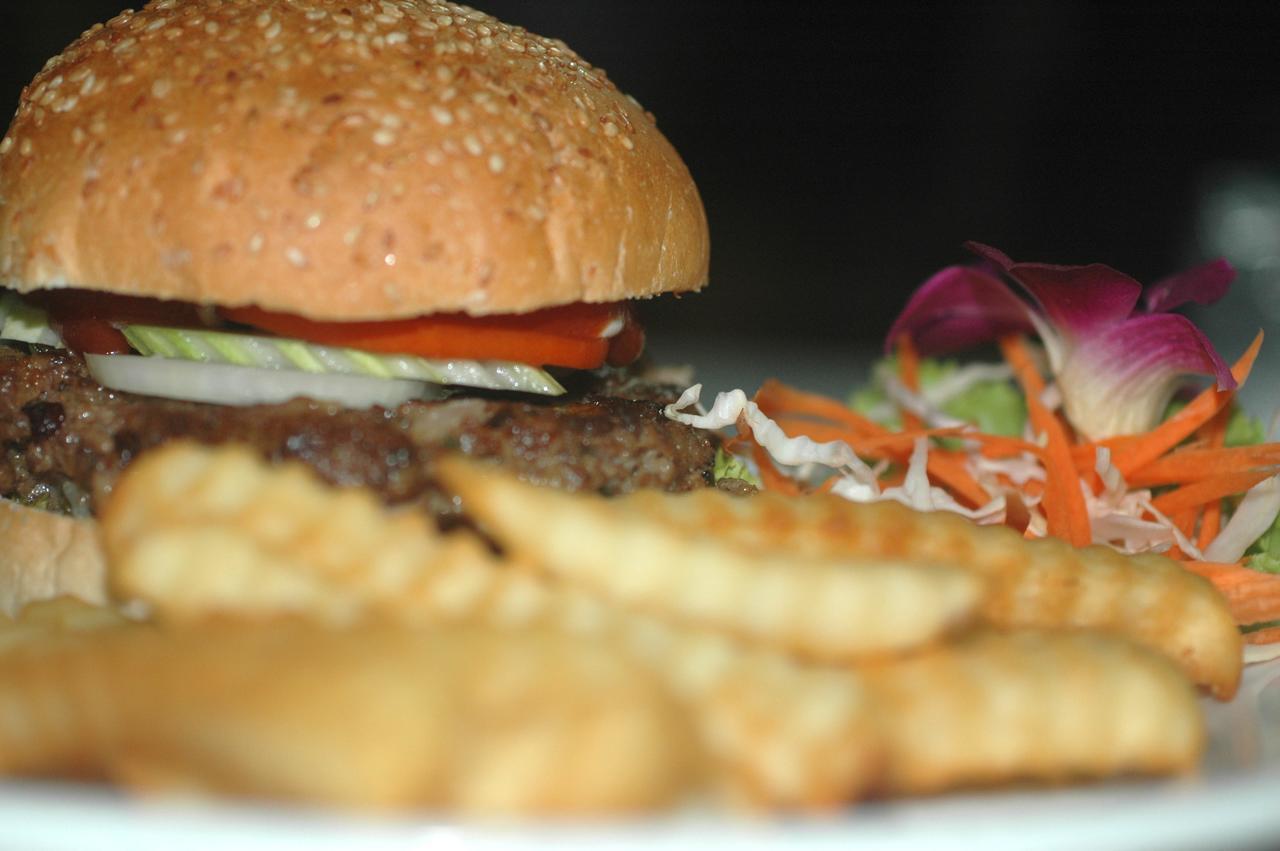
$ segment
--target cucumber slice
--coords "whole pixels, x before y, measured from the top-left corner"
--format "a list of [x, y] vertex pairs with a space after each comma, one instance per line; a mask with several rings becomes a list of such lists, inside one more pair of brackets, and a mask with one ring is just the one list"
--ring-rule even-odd
[[406, 379], [441, 384], [549, 395], [561, 395], [566, 391], [549, 373], [536, 367], [513, 362], [421, 358], [411, 355], [388, 355], [245, 333], [128, 324], [120, 328], [131, 346], [144, 356], [273, 370], [361, 376], [388, 379]]
[[0, 292], [0, 339], [12, 340], [61, 348], [62, 342], [58, 334], [49, 326], [45, 312], [28, 304], [14, 292]]

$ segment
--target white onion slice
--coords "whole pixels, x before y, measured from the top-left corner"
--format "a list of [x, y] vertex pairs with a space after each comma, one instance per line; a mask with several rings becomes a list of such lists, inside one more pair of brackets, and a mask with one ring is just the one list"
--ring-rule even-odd
[[100, 384], [113, 389], [139, 394], [173, 399], [239, 406], [280, 403], [298, 397], [334, 402], [350, 408], [394, 407], [409, 400], [438, 397], [440, 388], [422, 381], [350, 375], [262, 369], [224, 364], [212, 364], [156, 357], [85, 354], [90, 373]]

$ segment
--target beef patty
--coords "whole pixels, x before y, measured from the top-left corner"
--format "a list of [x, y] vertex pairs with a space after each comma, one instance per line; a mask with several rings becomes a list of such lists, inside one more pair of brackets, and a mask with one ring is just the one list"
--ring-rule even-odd
[[600, 381], [567, 399], [533, 400], [481, 395], [408, 403], [394, 409], [355, 410], [303, 399], [277, 405], [231, 407], [151, 398], [102, 388], [88, 373], [81, 357], [62, 351], [30, 353], [0, 345], [0, 496], [57, 511], [94, 514], [124, 468], [139, 454], [178, 437], [209, 444], [245, 443], [270, 460], [293, 459], [307, 464], [326, 480], [337, 485], [369, 487], [388, 504], [420, 503], [446, 525], [455, 512], [452, 499], [439, 488], [432, 474], [433, 458], [443, 451], [459, 451], [475, 457], [495, 459], [527, 480], [564, 489], [615, 494], [643, 488], [683, 491], [711, 484], [716, 444], [708, 434], [667, 419], [660, 410], [674, 391], [633, 381]]

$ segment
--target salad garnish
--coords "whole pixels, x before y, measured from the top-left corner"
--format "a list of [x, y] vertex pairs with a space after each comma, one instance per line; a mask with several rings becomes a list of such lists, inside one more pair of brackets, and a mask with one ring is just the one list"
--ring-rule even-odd
[[[1103, 264], [1079, 266], [1015, 263], [996, 249], [969, 242], [985, 267], [950, 266], [930, 278], [913, 295], [886, 338], [887, 357], [872, 369], [872, 383], [845, 402], [769, 380], [750, 398], [741, 389], [718, 395], [707, 412], [697, 411], [702, 386], [690, 387], [666, 415], [702, 428], [736, 428], [725, 449], [753, 462], [764, 488], [795, 494], [827, 492], [858, 502], [894, 500], [918, 509], [954, 511], [981, 523], [1010, 525], [1028, 538], [1057, 537], [1079, 546], [1102, 544], [1130, 554], [1163, 552], [1214, 583], [1225, 595], [1250, 644], [1280, 642], [1280, 444], [1235, 401], [1259, 354], [1262, 331], [1230, 367], [1188, 318], [1168, 311], [1191, 302], [1210, 304], [1225, 294], [1235, 273], [1225, 261], [1213, 261], [1147, 288]], [[926, 357], [996, 341], [1002, 363], [965, 364]], [[1208, 375], [1213, 382], [1184, 403], [1177, 398], [1192, 375]], [[1024, 300], [997, 275], [1007, 274], [1029, 298]]]

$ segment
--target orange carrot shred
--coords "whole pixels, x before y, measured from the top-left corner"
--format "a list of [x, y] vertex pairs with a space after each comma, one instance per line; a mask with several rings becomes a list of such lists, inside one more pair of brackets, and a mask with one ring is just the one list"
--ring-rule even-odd
[[1188, 561], [1182, 564], [1188, 570], [1208, 579], [1224, 596], [1233, 615], [1238, 623], [1243, 625], [1267, 622], [1280, 619], [1280, 575], [1256, 571], [1238, 563], [1220, 563]]
[[1277, 626], [1248, 633], [1244, 636], [1244, 640], [1249, 644], [1258, 645], [1268, 644], [1280, 642], [1280, 626]]
[[1044, 460], [1046, 475], [1046, 490], [1043, 503], [1049, 534], [1066, 540], [1076, 546], [1085, 546], [1092, 542], [1092, 533], [1086, 506], [1070, 444], [1060, 422], [1041, 400], [1044, 385], [1023, 339], [1018, 336], [1010, 335], [1000, 339], [1001, 351], [1023, 388], [1032, 425], [1046, 437]]
[[1280, 465], [1280, 442], [1225, 448], [1211, 448], [1179, 449], [1145, 466], [1126, 480], [1132, 487], [1145, 487], [1192, 482], [1228, 472], [1243, 472], [1263, 467]]
[[[756, 403], [766, 415], [775, 418], [790, 415], [804, 415], [843, 424], [856, 434], [871, 439], [879, 439], [891, 444], [899, 439], [898, 434], [851, 410], [837, 400], [796, 389], [770, 378], [755, 394]], [[931, 478], [948, 489], [961, 501], [975, 507], [985, 504], [989, 499], [988, 494], [965, 468], [963, 462], [931, 450], [926, 466]], [[812, 428], [803, 433], [818, 433], [818, 429]]]
[[1164, 493], [1152, 500], [1152, 505], [1163, 513], [1172, 514], [1198, 507], [1247, 490], [1262, 481], [1277, 474], [1277, 469], [1273, 468], [1259, 471], [1251, 471], [1213, 476], [1194, 483], [1186, 485]]
[[[1116, 466], [1126, 478], [1172, 449], [1196, 431], [1234, 398], [1236, 390], [1219, 390], [1211, 386], [1199, 394], [1184, 408], [1152, 430], [1140, 436], [1131, 436], [1126, 439], [1103, 442], [1114, 446], [1113, 453]], [[1246, 351], [1230, 370], [1238, 385], [1243, 385], [1252, 369], [1265, 334], [1260, 330]]]
[[[899, 363], [900, 376], [904, 386], [912, 392], [919, 392], [920, 387], [919, 370], [920, 365], [918, 352], [909, 334], [904, 334], [899, 337], [897, 348]], [[919, 430], [923, 424], [918, 416], [903, 406], [899, 406], [903, 424], [905, 430]]]
[[889, 429], [856, 412], [837, 400], [793, 388], [775, 379], [765, 380], [753, 399], [765, 413], [772, 417], [775, 412], [784, 410], [793, 414], [813, 416], [844, 424], [859, 433], [870, 436], [884, 436], [892, 433]]
[[[1220, 532], [1222, 516], [1222, 499], [1212, 499], [1206, 505], [1202, 515], [1196, 543], [1201, 552], [1208, 547]], [[1224, 444], [1229, 420], [1231, 413], [1230, 406], [1226, 406], [1207, 423], [1203, 430], [1207, 448], [1211, 451], [1220, 451]]]

